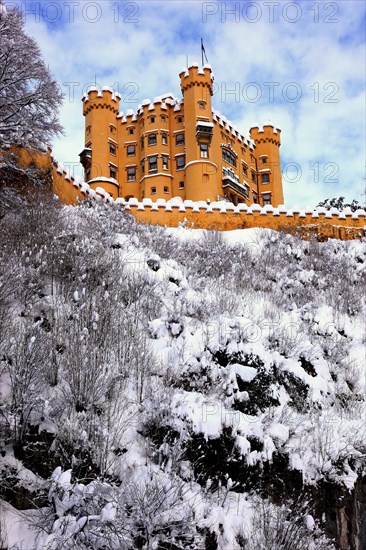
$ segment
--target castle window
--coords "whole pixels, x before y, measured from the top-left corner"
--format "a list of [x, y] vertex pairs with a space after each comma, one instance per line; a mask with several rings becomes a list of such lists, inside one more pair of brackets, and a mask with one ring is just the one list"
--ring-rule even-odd
[[110, 127], [110, 132], [112, 135], [116, 133], [116, 128], [115, 126], [111, 124]]
[[165, 115], [161, 115], [161, 122], [165, 123], [166, 121], [166, 116]]
[[252, 171], [251, 174], [251, 178], [253, 183], [256, 183], [256, 176], [255, 172]]
[[145, 172], [145, 158], [144, 158], [140, 160], [141, 172], [143, 176]]
[[254, 191], [252, 191], [253, 199], [253, 203], [257, 204], [258, 202], [258, 196], [256, 192]]
[[151, 187], [151, 194], [156, 194], [156, 187]]
[[150, 124], [155, 123], [155, 116], [151, 116], [150, 119], [150, 123], [152, 123]]
[[235, 155], [228, 150], [224, 148], [222, 150], [222, 156], [223, 160], [230, 164], [231, 166], [236, 167], [236, 159]]
[[149, 146], [156, 145], [157, 143], [157, 135], [155, 134], [149, 134], [148, 137], [148, 144]]
[[162, 155], [162, 161], [163, 169], [168, 170], [168, 166], [169, 158], [167, 155]]
[[183, 117], [179, 117], [181, 116], [177, 117], [177, 123], [182, 123], [183, 121]]
[[184, 134], [177, 134], [176, 137], [176, 144], [177, 146], [184, 145]]
[[204, 110], [205, 108], [205, 102], [203, 101], [199, 101], [199, 109]]
[[142, 137], [141, 140], [141, 148], [143, 151], [144, 147], [144, 137]]
[[262, 156], [261, 158], [262, 164], [266, 164], [268, 160], [268, 157], [266, 156]]
[[134, 145], [128, 145], [127, 148], [127, 156], [135, 156], [136, 152], [136, 146]]
[[180, 155], [176, 157], [176, 168], [177, 170], [184, 169], [185, 165], [185, 155]]
[[112, 178], [116, 179], [117, 175], [117, 169], [115, 167], [111, 166], [109, 167], [110, 177], [111, 178]]
[[185, 185], [184, 187], [184, 181], [180, 181], [179, 184], [179, 189], [184, 189]]
[[127, 181], [135, 181], [136, 179], [136, 167], [128, 167], [127, 170]]
[[87, 126], [86, 131], [86, 132], [88, 135], [91, 131], [91, 126], [89, 126], [91, 125]]
[[164, 193], [169, 193], [169, 190], [167, 186], [164, 186]]
[[157, 156], [155, 155], [148, 157], [149, 167], [149, 172], [152, 172], [157, 170]]
[[270, 182], [269, 175], [270, 174], [262, 174], [261, 177], [261, 183], [264, 184], [268, 183]]
[[129, 130], [129, 134], [132, 135], [134, 134], [134, 128], [130, 128]]
[[116, 146], [114, 144], [110, 143], [109, 144], [109, 150], [111, 155], [116, 156]]
[[206, 143], [200, 143], [200, 157], [203, 158], [208, 158], [208, 144]]
[[248, 169], [244, 164], [242, 167], [243, 171], [243, 175], [246, 176], [248, 176]]
[[162, 136], [162, 143], [163, 145], [167, 145], [168, 143], [168, 137], [166, 133], [163, 133]]
[[264, 194], [262, 197], [263, 201], [263, 206], [268, 205], [272, 204], [271, 203], [271, 196], [268, 192], [268, 194]]

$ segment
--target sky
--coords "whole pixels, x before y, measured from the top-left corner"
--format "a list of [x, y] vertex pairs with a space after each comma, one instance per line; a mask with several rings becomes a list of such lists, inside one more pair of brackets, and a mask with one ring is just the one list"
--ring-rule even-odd
[[49, 0], [36, 1], [4, 0], [8, 6], [17, 6], [23, 12], [26, 32], [36, 38], [44, 57], [65, 95], [60, 117], [66, 134], [53, 142], [55, 157], [78, 175], [82, 174], [78, 156], [84, 145], [84, 123], [81, 99], [89, 86], [96, 82], [98, 86], [111, 86], [122, 94], [121, 111], [136, 110], [144, 98], [152, 98], [168, 91], [180, 98], [179, 73], [188, 63], [201, 62], [200, 40], [202, 36], [207, 57], [215, 76], [213, 107], [232, 121], [244, 135], [250, 127], [270, 121], [282, 129], [281, 157], [285, 202], [288, 207], [312, 207], [327, 197], [344, 196], [349, 200], [366, 201], [365, 158], [365, 67], [366, 63], [365, 42], [366, 13], [364, 0], [313, 1], [309, 0], [208, 1], [190, 0], [179, 1], [131, 0]]

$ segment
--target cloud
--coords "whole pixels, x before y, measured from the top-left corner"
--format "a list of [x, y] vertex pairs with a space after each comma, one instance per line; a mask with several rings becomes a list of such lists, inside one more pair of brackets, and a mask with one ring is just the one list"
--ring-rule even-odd
[[[227, 116], [244, 134], [254, 124], [270, 119], [282, 128], [282, 144], [281, 153], [284, 166], [284, 190], [287, 204], [311, 205], [328, 196], [344, 195], [348, 199], [364, 200], [365, 184], [364, 177], [365, 109], [364, 70], [365, 48], [365, 12], [363, 3], [351, 0], [333, 2], [281, 1], [225, 2], [172, 1], [136, 1], [128, 2], [104, 0], [96, 2], [86, 0], [44, 1], [40, 2], [17, 2], [25, 14], [27, 32], [35, 36], [50, 67], [66, 95], [61, 117], [67, 135], [54, 143], [56, 157], [65, 162], [78, 162], [78, 154], [83, 147], [84, 132], [81, 99], [87, 85], [96, 79], [99, 85], [114, 85], [129, 102], [120, 109], [135, 108], [146, 97], [152, 97], [168, 91], [180, 97], [178, 73], [186, 64], [186, 55], [190, 62], [200, 60], [200, 37], [204, 39], [207, 56], [215, 74], [214, 107]], [[31, 10], [38, 11], [38, 17], [32, 14]]]

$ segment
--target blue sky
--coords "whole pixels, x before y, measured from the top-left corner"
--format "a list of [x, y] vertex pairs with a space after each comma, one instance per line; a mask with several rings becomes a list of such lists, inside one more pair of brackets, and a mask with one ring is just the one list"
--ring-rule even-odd
[[98, 85], [114, 85], [130, 103], [121, 106], [121, 110], [136, 109], [143, 99], [169, 92], [180, 98], [179, 73], [188, 62], [200, 61], [200, 38], [203, 37], [207, 56], [215, 75], [214, 107], [229, 118], [245, 134], [251, 126], [270, 120], [282, 129], [282, 145], [281, 150], [286, 205], [313, 206], [326, 197], [343, 195], [348, 199], [365, 200], [365, 4], [362, 0], [326, 1], [307, 1], [268, 0], [236, 2], [225, 2], [189, 0], [177, 1], [60, 0], [32, 2], [6, 0], [7, 5], [19, 5], [24, 14], [27, 32], [37, 39], [45, 58], [66, 96], [60, 116], [67, 135], [53, 144], [57, 159], [75, 167], [75, 173], [82, 173], [75, 164], [83, 147], [84, 126], [81, 98], [88, 84], [94, 81], [96, 74]]

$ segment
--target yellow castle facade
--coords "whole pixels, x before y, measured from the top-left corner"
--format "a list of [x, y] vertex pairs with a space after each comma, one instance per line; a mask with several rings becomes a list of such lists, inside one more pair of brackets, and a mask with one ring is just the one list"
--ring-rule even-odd
[[108, 88], [91, 88], [83, 98], [83, 112], [85, 119], [85, 147], [80, 156], [84, 171], [84, 178], [91, 189], [104, 189], [113, 199], [138, 200], [150, 199], [154, 201], [179, 197], [183, 200], [214, 202], [225, 200], [237, 205], [246, 204], [271, 205], [275, 207], [284, 203], [280, 162], [280, 130], [269, 123], [261, 127], [252, 127], [245, 137], [227, 119], [212, 108], [213, 74], [210, 66], [206, 65], [201, 68], [194, 64], [179, 73], [183, 99], [176, 99], [170, 93], [142, 102], [136, 113], [129, 109], [125, 114], [120, 111], [121, 96]]
[[251, 128], [245, 137], [224, 117], [212, 109], [213, 79], [211, 68], [207, 65], [200, 69], [196, 64], [179, 73], [183, 99], [176, 99], [170, 94], [144, 101], [137, 111], [120, 112], [121, 97], [111, 89], [92, 89], [83, 97], [83, 111], [85, 118], [85, 147], [80, 156], [84, 169], [84, 180], [71, 174], [62, 164], [56, 161], [50, 148], [43, 152], [20, 148], [14, 148], [20, 164], [36, 166], [43, 171], [53, 194], [64, 204], [75, 205], [86, 199], [96, 204], [100, 202], [117, 206], [131, 213], [137, 222], [174, 227], [180, 226], [227, 231], [248, 228], [265, 228], [297, 234], [303, 237], [358, 239], [366, 235], [366, 213], [363, 209], [353, 212], [349, 209], [328, 211], [324, 208], [308, 209], [289, 209], [284, 206], [280, 162], [280, 130], [271, 124]]

